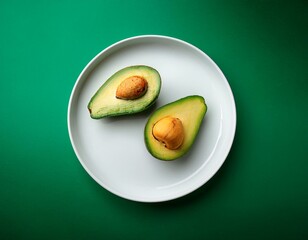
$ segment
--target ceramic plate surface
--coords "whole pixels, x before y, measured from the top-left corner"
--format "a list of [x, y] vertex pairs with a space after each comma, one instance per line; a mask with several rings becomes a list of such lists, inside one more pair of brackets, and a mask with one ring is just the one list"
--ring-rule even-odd
[[[234, 98], [228, 82], [219, 68], [206, 54], [192, 45], [181, 40], [163, 36], [147, 35], [126, 39], [112, 45], [104, 50], [88, 63], [78, 78], [72, 91], [68, 108], [68, 127], [71, 143], [80, 162], [89, 175], [100, 185], [114, 194], [127, 199], [143, 202], [157, 202], [171, 200], [185, 195], [197, 189], [209, 180], [218, 170], [226, 159], [233, 141], [236, 127], [236, 112]], [[172, 161], [165, 161], [157, 160], [149, 154], [145, 146], [143, 133], [145, 125], [150, 114], [159, 107], [189, 95], [202, 95], [207, 103], [208, 109], [196, 140], [189, 153], [179, 159]], [[162, 79], [162, 88], [156, 104], [147, 111], [133, 115], [95, 120], [90, 118], [87, 106], [90, 99], [100, 86], [115, 72], [125, 67], [134, 65], [148, 65], [159, 71]]]

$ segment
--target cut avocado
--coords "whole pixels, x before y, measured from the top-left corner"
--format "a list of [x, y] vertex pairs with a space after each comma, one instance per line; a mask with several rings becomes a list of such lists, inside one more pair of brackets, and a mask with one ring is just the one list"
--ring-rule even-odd
[[[196, 95], [189, 96], [163, 106], [155, 111], [149, 118], [144, 131], [144, 137], [146, 146], [151, 155], [160, 160], [173, 160], [182, 156], [188, 152], [195, 140], [203, 119], [207, 110], [207, 106], [203, 97]], [[167, 143], [162, 140], [165, 137], [161, 135], [155, 135], [157, 130], [154, 128], [158, 125], [163, 125], [160, 131], [166, 131], [165, 138], [170, 138], [170, 144], [175, 143], [176, 149], [169, 149]], [[178, 139], [172, 139], [172, 133]], [[181, 122], [181, 125], [176, 123]], [[171, 124], [165, 124], [165, 122], [169, 123]], [[178, 134], [177, 131], [182, 133]], [[177, 125], [179, 127], [173, 127]], [[182, 140], [183, 135], [184, 133], [184, 137]], [[180, 146], [178, 146], [180, 141]]]
[[[140, 112], [146, 109], [152, 105], [158, 97], [161, 87], [161, 77], [157, 70], [151, 67], [143, 65], [137, 65], [124, 68], [114, 74], [100, 87], [91, 99], [88, 105], [88, 109], [90, 113], [91, 118], [98, 119], [109, 116], [124, 115]], [[141, 89], [136, 84], [140, 84], [140, 78], [144, 84]], [[122, 94], [118, 94], [120, 89]], [[130, 95], [126, 93], [130, 91]], [[130, 85], [135, 84], [135, 86]]]

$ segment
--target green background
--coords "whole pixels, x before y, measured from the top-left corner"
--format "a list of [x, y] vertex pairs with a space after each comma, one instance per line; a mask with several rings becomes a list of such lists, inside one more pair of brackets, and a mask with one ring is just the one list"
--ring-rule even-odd
[[[14, 1], [2, 0], [0, 4], [0, 172], [0, 239], [210, 239], [308, 239], [308, 121], [308, 93], [307, 48], [308, 6], [307, 1], [132, 1], [75, 1]], [[179, 38], [195, 45], [208, 54], [220, 67], [229, 81], [235, 97], [238, 118], [236, 135], [232, 149], [224, 165], [210, 181], [188, 196], [169, 202], [151, 204], [139, 203], [125, 200], [108, 192], [91, 179], [79, 163], [70, 144], [67, 127], [67, 110], [70, 93], [79, 74], [85, 66], [95, 55], [108, 46], [122, 39], [142, 34], [159, 34]]]

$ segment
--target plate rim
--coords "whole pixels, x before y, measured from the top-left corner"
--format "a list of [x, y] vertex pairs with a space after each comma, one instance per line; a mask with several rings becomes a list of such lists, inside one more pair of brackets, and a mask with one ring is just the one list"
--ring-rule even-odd
[[[204, 52], [200, 49], [194, 45], [190, 43], [185, 41], [171, 36], [150, 34], [148, 35], [139, 35], [131, 37], [125, 38], [112, 44], [108, 46], [102, 50], [97, 54], [87, 63], [78, 76], [75, 82], [71, 91], [68, 103], [67, 110], [67, 124], [69, 137], [72, 147], [77, 158], [79, 162], [86, 171], [91, 177], [94, 180], [102, 187], [111, 193], [117, 196], [131, 201], [152, 203], [170, 201], [187, 195], [198, 189], [208, 182], [219, 170], [226, 160], [231, 150], [234, 140], [236, 132], [237, 126], [237, 119], [236, 104], [233, 92], [229, 83], [227, 79], [222, 71], [214, 61]], [[198, 184], [192, 188], [177, 195], [176, 196], [168, 197], [168, 195], [164, 198], [153, 200], [147, 199], [133, 198], [121, 193], [115, 189], [111, 189], [110, 187], [105, 185], [102, 181], [95, 176], [92, 172], [85, 164], [81, 157], [77, 148], [75, 144], [71, 127], [71, 116], [73, 101], [77, 91], [79, 84], [83, 83], [82, 79], [84, 75], [89, 71], [91, 72], [96, 66], [94, 63], [103, 55], [107, 52], [111, 50], [119, 45], [124, 44], [128, 42], [140, 39], [146, 39], [149, 38], [153, 38], [164, 39], [174, 41], [185, 45], [192, 48], [197, 51], [211, 62], [215, 68], [223, 78], [224, 82], [226, 85], [228, 93], [232, 100], [232, 111], [234, 114], [234, 118], [232, 119], [233, 125], [232, 124], [233, 129], [232, 134], [230, 134], [228, 143], [225, 149], [225, 153], [222, 158], [223, 159], [217, 167], [204, 180], [198, 181]], [[93, 68], [90, 67], [94, 64]]]

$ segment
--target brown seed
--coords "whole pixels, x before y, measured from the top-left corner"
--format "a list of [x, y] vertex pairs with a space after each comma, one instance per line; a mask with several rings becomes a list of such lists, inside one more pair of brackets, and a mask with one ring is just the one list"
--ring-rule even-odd
[[147, 82], [143, 77], [139, 76], [132, 76], [123, 80], [118, 87], [116, 91], [116, 97], [120, 99], [124, 99], [129, 100], [136, 99], [142, 96], [146, 93], [148, 87], [148, 83]]
[[184, 138], [184, 130], [183, 125], [180, 119], [168, 116], [161, 119], [157, 122], [154, 125], [152, 131], [153, 136], [159, 141], [166, 145], [164, 146], [169, 149], [174, 150], [178, 148], [182, 145]]

